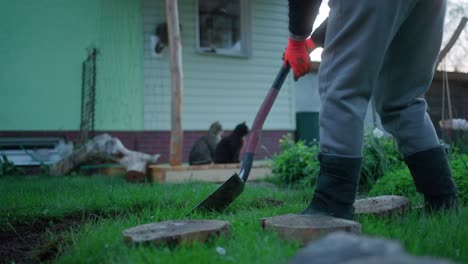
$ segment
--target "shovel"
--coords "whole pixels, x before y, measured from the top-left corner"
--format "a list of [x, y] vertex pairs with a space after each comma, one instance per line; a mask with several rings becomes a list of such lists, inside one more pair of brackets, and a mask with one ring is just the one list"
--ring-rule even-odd
[[260, 136], [263, 124], [279, 92], [281, 87], [289, 72], [290, 68], [289, 64], [283, 64], [274, 81], [272, 86], [258, 111], [248, 138], [245, 152], [242, 159], [242, 163], [240, 172], [233, 175], [216, 190], [194, 208], [192, 210], [189, 214], [190, 214], [196, 211], [221, 212], [243, 192], [244, 186], [248, 178], [252, 165], [255, 152]]

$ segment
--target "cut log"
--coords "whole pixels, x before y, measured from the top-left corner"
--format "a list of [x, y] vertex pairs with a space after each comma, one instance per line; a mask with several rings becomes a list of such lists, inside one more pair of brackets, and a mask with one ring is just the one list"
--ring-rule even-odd
[[230, 226], [229, 222], [216, 220], [173, 220], [147, 224], [131, 228], [124, 231], [123, 232], [124, 241], [129, 245], [145, 243], [152, 243], [156, 245], [163, 245], [176, 246], [183, 242], [189, 244], [191, 244], [196, 241], [203, 243], [222, 234], [226, 235], [230, 235]]
[[147, 164], [156, 163], [159, 158], [160, 154], [152, 155], [139, 152], [128, 150], [117, 137], [112, 137], [108, 134], [103, 134], [95, 137], [80, 148], [75, 151], [69, 156], [63, 159], [52, 166], [49, 173], [54, 176], [65, 175], [87, 162], [95, 160], [101, 160], [117, 162], [126, 168], [127, 174], [129, 173], [135, 178], [135, 172], [146, 177]]
[[266, 218], [261, 219], [261, 226], [265, 229], [273, 230], [279, 233], [280, 237], [284, 239], [297, 240], [303, 245], [307, 244], [309, 242], [317, 239], [326, 234], [337, 231], [343, 231], [357, 234], [361, 234], [361, 225], [356, 222], [344, 219], [331, 217], [332, 216], [311, 216], [296, 214], [286, 214], [288, 215], [283, 215]]
[[356, 200], [354, 204], [356, 214], [370, 214], [380, 216], [385, 216], [390, 215], [395, 213], [397, 214], [401, 213], [410, 206], [410, 200], [405, 197], [393, 195], [388, 195], [386, 196], [371, 197], [369, 198]]

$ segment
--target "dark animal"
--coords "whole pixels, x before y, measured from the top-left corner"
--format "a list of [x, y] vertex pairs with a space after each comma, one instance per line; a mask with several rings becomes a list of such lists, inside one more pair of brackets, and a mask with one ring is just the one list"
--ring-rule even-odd
[[189, 157], [189, 165], [197, 165], [210, 164], [213, 160], [215, 152], [216, 147], [220, 141], [222, 132], [222, 127], [219, 122], [215, 122], [211, 124], [209, 129], [208, 134], [202, 137], [195, 142], [190, 152]]
[[158, 41], [155, 47], [155, 52], [159, 54], [160, 53], [161, 53], [164, 48], [164, 47], [168, 45], [168, 28], [167, 23], [164, 22], [157, 25], [155, 32], [155, 34], [158, 38]]
[[235, 127], [234, 131], [228, 136], [222, 139], [219, 143], [216, 149], [215, 154], [214, 163], [239, 163], [239, 159], [240, 151], [242, 147], [243, 143], [243, 137], [248, 134], [248, 129], [247, 125], [243, 122]]
[[[159, 54], [160, 53], [161, 53], [164, 48], [164, 47], [168, 46], [169, 41], [168, 38], [168, 26], [166, 22], [163, 22], [158, 24], [155, 31], [155, 35], [158, 37], [158, 41], [156, 44], [155, 49], [155, 53]], [[179, 27], [181, 31], [182, 29], [181, 25], [180, 24]]]

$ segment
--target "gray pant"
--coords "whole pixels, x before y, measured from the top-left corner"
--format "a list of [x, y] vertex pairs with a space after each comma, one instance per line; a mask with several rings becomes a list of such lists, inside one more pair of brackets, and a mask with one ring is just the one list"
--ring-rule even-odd
[[407, 155], [439, 145], [439, 141], [432, 123], [426, 111], [427, 106], [425, 100], [419, 97], [426, 92], [432, 80], [435, 62], [438, 56], [441, 44], [446, 4], [446, 0], [329, 0], [330, 12], [326, 34], [325, 47], [319, 72], [319, 91], [322, 102], [320, 114], [320, 146], [323, 153], [345, 156], [362, 156], [364, 125], [364, 121], [369, 100], [373, 97], [384, 128], [396, 138], [401, 154]]

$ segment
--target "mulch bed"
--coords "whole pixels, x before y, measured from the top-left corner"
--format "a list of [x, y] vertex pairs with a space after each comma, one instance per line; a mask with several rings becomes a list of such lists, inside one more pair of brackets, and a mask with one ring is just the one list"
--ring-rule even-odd
[[[76, 228], [87, 222], [95, 221], [101, 218], [113, 218], [128, 213], [138, 213], [145, 208], [149, 208], [154, 205], [154, 201], [147, 201], [149, 202], [136, 204], [124, 210], [111, 210], [106, 212], [96, 211], [81, 211], [73, 213], [62, 218], [42, 218], [34, 220], [34, 222], [26, 224], [15, 224], [11, 227], [7, 226], [0, 230], [0, 263], [38, 263], [54, 259], [66, 245], [70, 243], [60, 234], [71, 229], [69, 228]], [[168, 200], [160, 202], [161, 206], [180, 208], [184, 204]], [[53, 239], [47, 234], [54, 234]]]
[[[30, 224], [18, 224], [0, 231], [0, 263], [37, 263], [54, 259], [58, 254], [60, 249], [67, 243], [60, 234], [65, 231], [69, 230], [70, 228], [77, 227], [89, 219], [84, 218], [83, 215], [75, 215], [71, 216], [67, 216], [62, 219], [39, 219]], [[46, 235], [51, 233], [55, 234], [54, 239], [50, 239], [50, 236]]]

